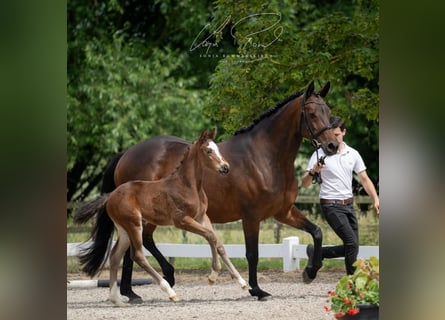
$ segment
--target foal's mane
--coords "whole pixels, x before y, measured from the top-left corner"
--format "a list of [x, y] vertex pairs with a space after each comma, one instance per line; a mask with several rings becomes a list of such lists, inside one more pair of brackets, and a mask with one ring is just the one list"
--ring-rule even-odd
[[257, 118], [256, 118], [250, 126], [241, 128], [237, 130], [234, 134], [235, 136], [239, 134], [244, 133], [251, 131], [254, 127], [264, 119], [269, 117], [276, 113], [283, 107], [292, 100], [300, 96], [304, 93], [304, 89], [286, 98], [282, 101], [277, 104], [276, 106], [265, 111]]
[[207, 132], [205, 137], [201, 135], [198, 139], [194, 141], [189, 145], [187, 147], [184, 153], [183, 154], [182, 158], [178, 165], [175, 169], [169, 176], [175, 174], [183, 165], [184, 161], [186, 158], [190, 153], [192, 148], [197, 146], [195, 145], [199, 144], [199, 149], [204, 143], [205, 142], [209, 140], [213, 141], [213, 137], [210, 136], [211, 133]]
[[183, 155], [181, 160], [178, 165], [168, 176], [171, 176], [176, 174], [179, 170], [183, 164], [183, 163], [185, 159], [189, 153], [191, 149], [191, 145], [188, 145]]

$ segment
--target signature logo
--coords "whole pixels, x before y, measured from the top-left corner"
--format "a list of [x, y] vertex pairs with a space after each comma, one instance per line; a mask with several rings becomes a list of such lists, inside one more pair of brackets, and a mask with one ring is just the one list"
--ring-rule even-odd
[[[235, 40], [241, 40], [242, 45], [241, 49], [246, 49], [249, 47], [260, 49], [264, 49], [279, 41], [283, 31], [283, 26], [278, 25], [281, 20], [281, 13], [257, 13], [242, 18], [235, 22], [230, 29], [230, 35]], [[218, 35], [221, 34], [224, 29], [229, 23], [231, 20], [231, 16], [229, 15], [212, 31], [209, 24], [205, 25], [200, 31], [194, 40], [190, 47], [190, 52], [200, 49], [205, 50], [205, 54], [208, 55], [211, 49], [219, 47], [217, 40]], [[260, 18], [270, 18], [267, 20], [272, 20], [270, 24], [263, 25], [260, 29], [257, 30], [244, 35], [237, 31], [237, 35], [235, 37], [235, 29], [243, 24], [252, 22], [252, 20], [256, 20]], [[267, 35], [267, 39], [264, 43], [255, 39], [255, 35], [261, 35], [259, 34]]]

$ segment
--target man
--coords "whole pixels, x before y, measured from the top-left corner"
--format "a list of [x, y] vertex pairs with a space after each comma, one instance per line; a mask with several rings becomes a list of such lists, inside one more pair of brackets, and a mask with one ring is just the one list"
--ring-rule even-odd
[[[379, 198], [373, 183], [368, 176], [364, 162], [358, 151], [347, 145], [343, 140], [346, 133], [346, 129], [343, 120], [337, 116], [332, 116], [331, 121], [333, 131], [339, 143], [339, 146], [337, 154], [320, 159], [317, 159], [317, 153], [320, 158], [325, 156], [321, 149], [313, 153], [308, 163], [307, 170], [303, 176], [302, 181], [302, 186], [306, 188], [310, 186], [313, 179], [321, 179], [319, 196], [321, 209], [326, 220], [331, 227], [343, 242], [343, 245], [335, 246], [327, 246], [322, 248], [322, 259], [330, 258], [345, 257], [345, 261], [346, 273], [349, 275], [354, 273], [355, 269], [353, 265], [357, 258], [359, 247], [358, 224], [353, 204], [352, 182], [353, 176], [353, 172], [357, 174], [366, 192], [372, 199], [375, 210], [379, 215]], [[308, 245], [307, 252], [309, 259], [308, 264], [312, 264], [313, 252], [313, 245]]]

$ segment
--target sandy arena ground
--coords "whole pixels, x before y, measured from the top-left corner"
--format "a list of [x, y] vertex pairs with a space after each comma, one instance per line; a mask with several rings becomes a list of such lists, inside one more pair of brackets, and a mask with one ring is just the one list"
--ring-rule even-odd
[[[247, 292], [242, 290], [235, 281], [232, 281], [228, 273], [223, 271], [215, 285], [207, 285], [207, 275], [203, 273], [181, 271], [176, 273], [176, 284], [174, 288], [180, 300], [172, 303], [158, 285], [152, 284], [134, 287], [135, 292], [142, 296], [144, 303], [137, 305], [131, 305], [123, 308], [115, 307], [108, 299], [109, 288], [67, 288], [67, 320], [114, 319], [118, 320], [125, 319], [175, 320], [186, 319], [238, 320], [246, 319], [254, 320], [276, 320], [283, 319], [314, 320], [333, 319], [332, 315], [327, 314], [323, 307], [327, 304], [327, 292], [335, 288], [335, 283], [344, 274], [340, 272], [330, 272], [321, 270], [315, 280], [310, 285], [302, 282], [301, 271], [285, 273], [276, 271], [270, 271], [259, 273], [258, 279], [261, 288], [273, 295], [266, 301], [258, 301]], [[83, 275], [69, 274], [67, 280], [86, 279]], [[147, 278], [146, 274], [138, 271], [133, 278]], [[104, 271], [100, 278], [107, 279], [109, 271]], [[248, 278], [246, 273], [241, 273], [246, 282]]]

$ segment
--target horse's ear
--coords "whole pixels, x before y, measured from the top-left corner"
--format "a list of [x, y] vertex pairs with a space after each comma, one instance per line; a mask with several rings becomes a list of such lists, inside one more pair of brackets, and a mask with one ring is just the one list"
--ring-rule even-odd
[[305, 96], [307, 97], [311, 96], [314, 91], [314, 81], [312, 80], [309, 84], [305, 92]]
[[326, 97], [327, 93], [328, 94], [330, 87], [330, 82], [328, 81], [322, 89], [321, 89], [319, 93], [322, 98]]
[[208, 133], [206, 129], [204, 129], [201, 133], [197, 141], [198, 141], [199, 145], [203, 144], [207, 139], [209, 133]]
[[208, 134], [208, 138], [212, 140], [214, 140], [215, 139], [217, 130], [216, 127], [212, 129]]

